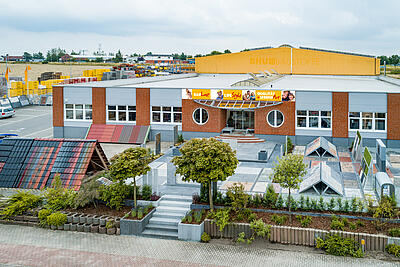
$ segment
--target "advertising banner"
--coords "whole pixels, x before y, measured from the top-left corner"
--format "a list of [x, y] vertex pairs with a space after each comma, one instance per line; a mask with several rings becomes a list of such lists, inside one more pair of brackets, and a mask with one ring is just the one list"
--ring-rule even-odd
[[210, 100], [225, 100], [236, 101], [240, 100], [249, 101], [264, 101], [269, 102], [274, 101], [278, 102], [283, 101], [295, 101], [295, 92], [287, 90], [245, 90], [223, 89], [182, 89], [182, 99]]

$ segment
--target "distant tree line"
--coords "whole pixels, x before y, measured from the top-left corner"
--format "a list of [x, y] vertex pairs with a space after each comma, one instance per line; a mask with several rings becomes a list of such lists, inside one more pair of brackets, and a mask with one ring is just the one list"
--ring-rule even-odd
[[400, 62], [400, 56], [398, 55], [392, 55], [388, 57], [386, 56], [381, 56], [377, 57], [380, 58], [380, 64], [383, 65], [384, 65], [384, 61], [386, 61], [386, 64], [389, 65], [398, 65]]

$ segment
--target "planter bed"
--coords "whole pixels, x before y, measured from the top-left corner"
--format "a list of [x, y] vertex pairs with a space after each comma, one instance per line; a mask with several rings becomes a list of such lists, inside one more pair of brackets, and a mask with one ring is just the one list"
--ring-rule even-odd
[[201, 237], [204, 231], [204, 221], [203, 221], [199, 224], [191, 223], [193, 224], [179, 222], [178, 227], [178, 238], [179, 240], [192, 241], [201, 241]]
[[140, 235], [143, 231], [145, 227], [148, 223], [150, 219], [155, 211], [154, 207], [152, 210], [148, 212], [148, 214], [144, 216], [141, 220], [125, 218], [121, 218], [120, 223], [120, 234], [123, 235]]
[[[280, 226], [272, 225], [269, 240], [271, 242], [296, 245], [315, 246], [317, 237], [323, 238], [328, 234], [337, 234], [342, 237], [355, 239], [354, 240], [361, 244], [361, 240], [365, 239], [365, 249], [371, 251], [385, 251], [386, 245], [393, 243], [400, 244], [400, 238], [395, 238], [383, 235], [379, 235], [339, 231], [331, 231], [309, 228], [302, 228], [286, 226]], [[223, 237], [236, 239], [239, 233], [244, 232], [246, 237], [250, 236], [252, 232], [248, 223], [229, 223], [224, 229], [222, 235], [215, 223], [208, 219], [204, 220], [204, 231], [212, 237], [217, 238]]]
[[[370, 221], [374, 221], [375, 219], [371, 217], [366, 217], [367, 213], [347, 213], [323, 211], [322, 212], [316, 211], [291, 211], [292, 215], [296, 216], [297, 215], [317, 217], [325, 217], [330, 218], [334, 216], [341, 218], [353, 219], [357, 220], [358, 219]], [[285, 210], [276, 210], [257, 208], [248, 208], [254, 212], [268, 213], [273, 214], [281, 214], [290, 215], [289, 211]], [[198, 209], [202, 209], [209, 210], [209, 205], [201, 204], [191, 204], [191, 210]], [[229, 208], [229, 206], [214, 205], [215, 210], [216, 209]], [[393, 219], [388, 221], [391, 223], [400, 224], [400, 219]]]

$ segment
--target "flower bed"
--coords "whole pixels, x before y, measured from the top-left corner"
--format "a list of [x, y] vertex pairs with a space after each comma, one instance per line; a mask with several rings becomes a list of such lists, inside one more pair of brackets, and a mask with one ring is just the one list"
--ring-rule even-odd
[[150, 219], [155, 211], [153, 207], [143, 218], [139, 220], [138, 216], [133, 216], [132, 217], [130, 213], [128, 213], [122, 218], [120, 222], [121, 232], [122, 235], [138, 235], [142, 233], [145, 227], [149, 222]]

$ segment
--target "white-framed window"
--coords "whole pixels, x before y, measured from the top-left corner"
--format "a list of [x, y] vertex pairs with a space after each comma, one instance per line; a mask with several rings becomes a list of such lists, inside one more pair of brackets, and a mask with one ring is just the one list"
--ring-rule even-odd
[[107, 105], [107, 121], [128, 122], [136, 122], [136, 106], [116, 105]]
[[332, 116], [331, 111], [321, 111], [301, 110], [297, 110], [296, 113], [296, 127], [299, 128], [321, 129], [331, 129]]
[[272, 110], [267, 114], [267, 118], [266, 119], [268, 123], [271, 127], [280, 127], [284, 122], [284, 116], [282, 112], [278, 110]]
[[162, 106], [152, 106], [151, 109], [151, 122], [154, 123], [181, 123], [182, 121], [182, 107]]
[[203, 108], [199, 108], [195, 109], [192, 116], [195, 123], [200, 124], [198, 125], [203, 125], [207, 123], [209, 118], [209, 115], [207, 110]]
[[86, 104], [65, 104], [65, 120], [92, 120], [92, 105]]
[[349, 130], [371, 131], [386, 132], [387, 126], [386, 113], [372, 112], [349, 112]]

